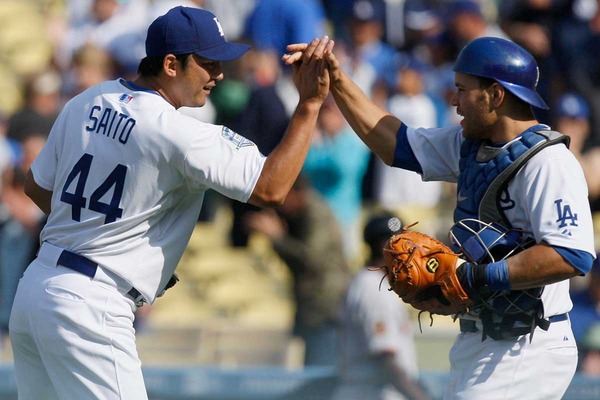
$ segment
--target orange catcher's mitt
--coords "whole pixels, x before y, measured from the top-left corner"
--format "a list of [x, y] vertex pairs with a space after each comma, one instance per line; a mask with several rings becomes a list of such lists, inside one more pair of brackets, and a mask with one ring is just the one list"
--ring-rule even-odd
[[456, 274], [457, 267], [465, 262], [445, 244], [432, 237], [422, 233], [403, 229], [402, 231], [392, 236], [383, 247], [385, 267], [391, 289], [406, 303], [410, 303], [416, 309], [434, 314], [449, 315], [461, 314], [467, 311], [474, 304], [460, 284]]

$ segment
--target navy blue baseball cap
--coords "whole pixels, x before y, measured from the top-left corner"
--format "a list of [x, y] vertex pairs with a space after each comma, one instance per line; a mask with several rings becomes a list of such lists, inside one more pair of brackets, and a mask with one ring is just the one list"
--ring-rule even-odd
[[590, 112], [588, 104], [586, 100], [580, 95], [572, 92], [568, 92], [559, 97], [556, 103], [556, 114], [559, 116], [564, 116], [574, 118], [589, 118]]
[[192, 53], [210, 60], [219, 61], [229, 61], [239, 58], [251, 48], [246, 45], [227, 42], [222, 28], [216, 16], [208, 11], [198, 8], [178, 6], [171, 9], [165, 14], [155, 19], [148, 29], [145, 45], [146, 49], [146, 55], [150, 57], [158, 57], [170, 54], [178, 55]]
[[377, 0], [357, 0], [353, 2], [352, 13], [354, 20], [362, 22], [378, 22], [385, 23], [385, 5]]

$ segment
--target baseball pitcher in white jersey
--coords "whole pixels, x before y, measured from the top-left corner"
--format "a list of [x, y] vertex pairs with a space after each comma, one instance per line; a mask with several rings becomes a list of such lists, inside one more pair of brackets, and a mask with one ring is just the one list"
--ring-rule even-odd
[[[262, 206], [272, 206], [282, 203], [299, 173], [310, 144], [319, 109], [328, 92], [329, 83], [323, 56], [332, 50], [334, 44], [327, 37], [313, 40], [304, 62], [294, 68], [294, 80], [299, 93], [299, 101], [283, 140], [268, 157], [263, 156], [252, 142], [226, 127], [205, 123], [184, 114], [181, 107], [202, 107], [213, 88], [223, 79], [222, 62], [240, 58], [249, 49], [245, 45], [227, 42], [218, 20], [212, 13], [198, 8], [175, 7], [152, 23], [147, 31], [146, 56], [139, 64], [137, 80], [116, 79], [90, 88], [68, 102], [51, 130], [47, 144], [33, 164], [26, 185], [26, 192], [49, 217], [41, 235], [41, 250], [20, 281], [10, 321], [10, 335], [13, 348], [19, 400], [56, 399], [116, 399], [127, 400], [148, 399], [136, 348], [133, 321], [135, 308], [143, 302], [152, 303], [174, 282], [173, 274], [197, 221], [205, 191], [212, 189], [236, 200]], [[310, 58], [310, 52], [317, 50], [320, 56]]]
[[[566, 137], [536, 120], [532, 107], [547, 109], [547, 105], [536, 90], [539, 73], [535, 60], [528, 52], [513, 42], [498, 38], [484, 37], [470, 42], [460, 52], [454, 66], [456, 92], [451, 101], [462, 119], [457, 127], [427, 129], [410, 127], [372, 102], [341, 69], [334, 54], [328, 55], [332, 95], [358, 136], [388, 165], [415, 171], [426, 181], [439, 180], [457, 183], [457, 203], [450, 235], [457, 251], [462, 252], [465, 262], [456, 269], [456, 277], [475, 305], [467, 312], [458, 316], [461, 330], [450, 352], [450, 377], [444, 399], [560, 399], [568, 388], [576, 369], [578, 354], [568, 315], [572, 305], [569, 293], [569, 278], [588, 273], [595, 256], [593, 229], [586, 184], [581, 167], [568, 148]], [[290, 65], [304, 55], [305, 44], [288, 45], [289, 54], [283, 57]]]

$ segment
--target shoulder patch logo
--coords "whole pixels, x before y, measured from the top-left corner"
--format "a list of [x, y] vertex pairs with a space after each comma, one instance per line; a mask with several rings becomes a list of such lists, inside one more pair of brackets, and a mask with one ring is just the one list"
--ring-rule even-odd
[[254, 146], [254, 143], [248, 139], [247, 139], [226, 127], [224, 126], [222, 129], [221, 136], [230, 142], [238, 149], [243, 147]]

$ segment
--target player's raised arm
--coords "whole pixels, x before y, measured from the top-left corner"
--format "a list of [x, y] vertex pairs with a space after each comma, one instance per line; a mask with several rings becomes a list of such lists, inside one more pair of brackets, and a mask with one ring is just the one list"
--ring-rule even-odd
[[315, 39], [307, 46], [303, 55], [293, 67], [293, 79], [299, 94], [299, 102], [293, 114], [285, 135], [281, 142], [268, 156], [259, 179], [248, 202], [260, 206], [276, 205], [282, 203], [300, 172], [310, 145], [318, 114], [322, 104], [329, 92], [329, 75], [326, 68], [327, 62], [324, 57], [331, 52], [334, 42], [326, 36], [320, 39]]
[[[357, 134], [373, 152], [379, 156], [386, 164], [391, 165], [393, 161], [396, 144], [396, 136], [401, 124], [400, 120], [371, 101], [341, 68], [338, 60], [332, 52], [322, 55], [326, 58], [330, 75], [330, 90], [338, 106], [346, 119]], [[283, 60], [288, 64], [297, 63], [302, 57], [306, 57], [306, 52], [308, 48], [306, 44], [292, 44], [287, 47], [290, 54], [284, 56]], [[318, 50], [312, 53], [312, 57], [322, 57]]]

